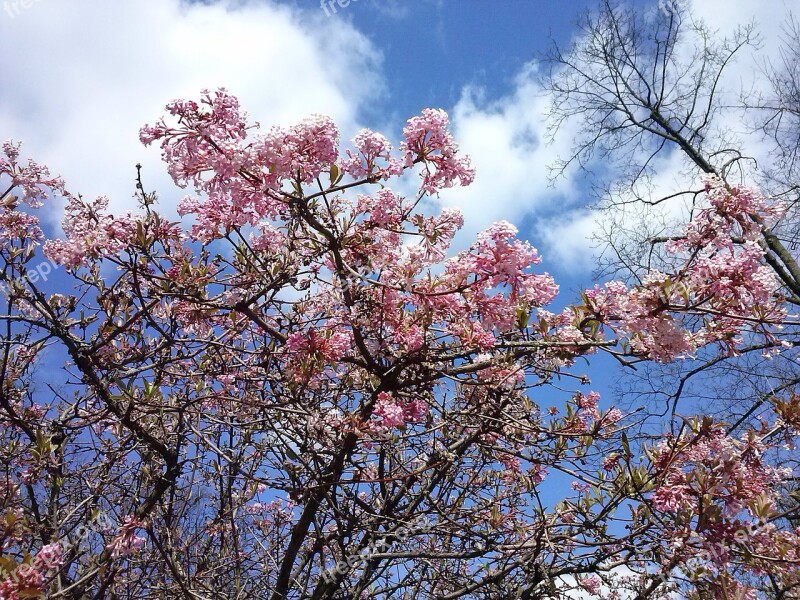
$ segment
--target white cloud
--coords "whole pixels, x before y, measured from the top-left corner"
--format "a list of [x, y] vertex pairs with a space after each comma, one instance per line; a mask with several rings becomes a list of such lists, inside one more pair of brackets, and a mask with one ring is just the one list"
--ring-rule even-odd
[[410, 8], [408, 2], [404, 0], [379, 0], [376, 2], [371, 2], [370, 7], [377, 11], [380, 14], [391, 19], [402, 20], [407, 18], [410, 13]]
[[[344, 19], [326, 19], [316, 4], [307, 12], [268, 2], [219, 2], [212, 4], [191, 4], [177, 0], [153, 0], [141, 2], [110, 2], [102, 0], [40, 1], [29, 8], [12, 13], [0, 12], [0, 52], [4, 58], [0, 111], [0, 126], [3, 136], [25, 141], [24, 155], [36, 158], [64, 176], [71, 190], [88, 196], [109, 195], [115, 210], [131, 208], [136, 161], [143, 163], [146, 187], [170, 192], [162, 201], [172, 205], [179, 196], [168, 179], [157, 148], [143, 148], [137, 139], [140, 126], [161, 116], [165, 103], [177, 97], [196, 98], [202, 88], [226, 87], [237, 96], [253, 120], [265, 125], [292, 123], [316, 111], [333, 116], [346, 136], [355, 130], [360, 106], [382, 92], [379, 51]], [[60, 210], [51, 215], [59, 220]]]
[[546, 249], [545, 265], [554, 263], [568, 273], [584, 273], [591, 272], [597, 265], [596, 257], [597, 251], [590, 240], [597, 229], [598, 213], [587, 210], [576, 209], [567, 215], [543, 220], [536, 228]]
[[[548, 145], [544, 138], [544, 113], [548, 105], [536, 80], [536, 64], [530, 63], [521, 70], [516, 80], [514, 92], [498, 100], [486, 101], [484, 90], [471, 87], [465, 88], [459, 101], [452, 111], [454, 135], [462, 151], [470, 156], [477, 171], [476, 181], [469, 187], [443, 192], [442, 203], [459, 207], [465, 213], [465, 228], [458, 237], [459, 245], [474, 238], [476, 232], [501, 219], [518, 223], [528, 214], [546, 214], [577, 200], [572, 180], [560, 180], [555, 187], [548, 186], [548, 167], [558, 153], [567, 152], [567, 143]], [[541, 240], [533, 238], [532, 243], [537, 246]], [[568, 133], [563, 138], [563, 143], [570, 139]]]
[[[777, 34], [786, 22], [786, 15], [792, 7], [792, 2], [788, 0], [774, 0], [770, 2], [754, 2], [750, 0], [693, 0], [692, 7], [694, 13], [714, 29], [718, 29], [722, 33], [733, 31], [736, 27], [754, 21], [761, 33], [766, 53], [774, 52], [779, 42]], [[796, 14], [797, 6], [795, 2], [794, 8]]]

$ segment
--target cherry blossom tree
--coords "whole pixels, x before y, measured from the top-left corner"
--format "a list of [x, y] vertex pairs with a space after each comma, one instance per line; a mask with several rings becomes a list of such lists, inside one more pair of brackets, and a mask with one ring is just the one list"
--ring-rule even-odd
[[[550, 309], [559, 291], [536, 251], [509, 222], [494, 223], [463, 252], [449, 251], [463, 218], [455, 209], [434, 210], [439, 189], [470, 184], [476, 175], [449, 132], [447, 114], [430, 108], [407, 122], [397, 151], [383, 135], [364, 129], [342, 153], [336, 125], [323, 115], [258, 133], [231, 94], [220, 90], [167, 105], [168, 116], [140, 130], [143, 144], [158, 143], [175, 184], [192, 192], [178, 206], [184, 221], [174, 223], [157, 211], [157, 199], [138, 179], [139, 213], [111, 215], [107, 199], [84, 200], [10, 142], [3, 145], [0, 247], [4, 296], [0, 399], [3, 470], [0, 485], [0, 598], [569, 598], [576, 592], [604, 598], [666, 598], [677, 592], [693, 598], [755, 598], [756, 583], [766, 581], [786, 597], [798, 590], [800, 531], [789, 528], [776, 489], [794, 474], [772, 460], [777, 448], [792, 448], [800, 423], [800, 395], [784, 389], [761, 422], [734, 436], [711, 416], [686, 417], [677, 428], [646, 437], [612, 400], [603, 404], [575, 360], [606, 352], [622, 362], [674, 363], [701, 349], [727, 354], [756, 337], [768, 348], [782, 345], [776, 329], [787, 317], [778, 279], [763, 264], [765, 251], [757, 241], [786, 208], [747, 187], [732, 187], [711, 174], [705, 181], [706, 204], [669, 248], [680, 268], [649, 272], [637, 286], [611, 281], [587, 291], [562, 310]], [[66, 199], [63, 239], [45, 236], [36, 214], [57, 195]], [[56, 291], [36, 275], [43, 256], [69, 280]], [[406, 199], [389, 186], [402, 178], [419, 178], [419, 194]]]

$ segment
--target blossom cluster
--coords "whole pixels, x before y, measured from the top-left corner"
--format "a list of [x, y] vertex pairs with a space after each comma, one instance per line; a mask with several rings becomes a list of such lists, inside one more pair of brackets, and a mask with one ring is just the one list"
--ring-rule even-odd
[[354, 140], [355, 151], [348, 150], [344, 158], [339, 157], [339, 131], [329, 117], [316, 115], [288, 128], [274, 127], [264, 134], [248, 139], [247, 115], [240, 111], [238, 101], [223, 88], [213, 94], [204, 89], [200, 102], [177, 100], [167, 106], [171, 116], [178, 117], [179, 128], [169, 127], [164, 120], [141, 128], [140, 140], [147, 145], [160, 140], [163, 157], [176, 184], [182, 187], [192, 185], [203, 198], [188, 196], [179, 204], [181, 215], [193, 214], [197, 221], [191, 232], [194, 238], [207, 242], [225, 235], [237, 226], [256, 225], [265, 218], [274, 219], [287, 214], [290, 203], [281, 192], [286, 184], [294, 191], [313, 183], [324, 173], [344, 172], [356, 178], [387, 179], [418, 163], [423, 163], [423, 189], [431, 194], [458, 181], [463, 185], [471, 183], [475, 176], [468, 159], [458, 156], [458, 147], [447, 130], [448, 118], [444, 111], [426, 109], [421, 116], [409, 120], [401, 147], [403, 159], [391, 155], [392, 146], [382, 135], [364, 129]]
[[404, 427], [410, 423], [420, 422], [428, 411], [427, 405], [423, 400], [418, 398], [405, 402], [400, 401], [392, 397], [392, 395], [385, 392], [380, 392], [377, 397], [375, 409], [373, 413], [374, 417], [380, 419], [379, 423], [381, 428], [390, 429], [398, 427]]
[[0, 600], [20, 600], [33, 597], [40, 597], [44, 585], [48, 576], [58, 569], [64, 563], [63, 547], [58, 543], [45, 544], [30, 561], [17, 566], [15, 570], [3, 578], [2, 570], [0, 570]]
[[118, 533], [106, 547], [113, 558], [125, 557], [143, 548], [145, 543], [145, 538], [136, 535], [136, 529], [143, 527], [142, 521], [130, 515], [124, 517]]
[[[654, 270], [647, 274], [641, 284], [630, 289], [617, 280], [585, 292], [586, 308], [590, 315], [625, 336], [631, 348], [638, 353], [663, 363], [694, 354], [698, 348], [714, 343], [722, 345], [728, 353], [735, 354], [741, 332], [746, 329], [757, 330], [777, 344], [769, 328], [780, 323], [785, 315], [777, 280], [772, 270], [763, 264], [764, 251], [756, 241], [764, 225], [782, 214], [784, 208], [779, 204], [771, 203], [749, 188], [729, 188], [718, 178], [708, 177], [705, 185], [710, 207], [703, 210], [687, 225], [685, 235], [667, 245], [667, 252], [686, 257], [685, 265], [675, 273], [667, 274]], [[702, 316], [701, 326], [689, 326], [689, 317]]]
[[[21, 143], [7, 140], [2, 145], [2, 154], [0, 154], [0, 177], [6, 176], [10, 179], [9, 183], [9, 189], [17, 189], [22, 192], [21, 200], [33, 208], [38, 208], [53, 193], [65, 193], [63, 180], [59, 177], [52, 177], [47, 167], [29, 159], [25, 165], [19, 163]], [[3, 202], [3, 208], [15, 208], [7, 202]]]
[[[0, 155], [0, 206], [0, 248], [6, 247], [13, 243], [19, 243], [28, 256], [45, 239], [39, 224], [38, 217], [18, 209], [20, 201], [32, 208], [40, 208], [51, 194], [66, 194], [62, 178], [51, 176], [48, 168], [30, 159], [24, 165], [19, 162], [21, 143], [8, 140], [2, 144]], [[22, 193], [19, 197], [10, 194], [14, 189]]]
[[117, 254], [128, 246], [137, 232], [136, 219], [131, 216], [114, 216], [106, 213], [110, 201], [104, 197], [99, 197], [90, 203], [84, 203], [80, 198], [70, 197], [66, 206], [62, 227], [66, 236], [66, 240], [48, 240], [44, 247], [44, 254], [55, 263], [71, 268], [87, 265], [88, 260]]

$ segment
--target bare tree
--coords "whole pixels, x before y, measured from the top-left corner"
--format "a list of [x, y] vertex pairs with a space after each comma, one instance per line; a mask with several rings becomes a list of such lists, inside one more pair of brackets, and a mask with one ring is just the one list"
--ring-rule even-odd
[[780, 38], [781, 44], [777, 59], [764, 64], [762, 70], [769, 85], [766, 90], [754, 92], [742, 100], [754, 126], [771, 144], [772, 162], [762, 166], [760, 182], [770, 193], [783, 198], [794, 218], [786, 221], [780, 233], [792, 251], [796, 250], [798, 242], [797, 204], [800, 199], [800, 24], [794, 14], [789, 13]]
[[[542, 81], [552, 98], [549, 133], [554, 137], [568, 120], [581, 123], [571, 154], [560, 159], [553, 167], [556, 177], [573, 167], [591, 174], [599, 201], [600, 230], [596, 237], [603, 250], [603, 263], [597, 275], [637, 279], [652, 268], [665, 268], [676, 259], [663, 250], [664, 243], [682, 236], [678, 224], [685, 212], [696, 212], [703, 187], [698, 182], [700, 174], [720, 176], [729, 186], [754, 185], [791, 200], [785, 217], [771, 228], [763, 226], [759, 243], [767, 251], [765, 260], [782, 283], [784, 296], [795, 306], [800, 306], [800, 270], [795, 253], [797, 180], [800, 112], [797, 22], [791, 19], [786, 29], [780, 63], [763, 65], [769, 88], [741, 102], [741, 91], [725, 85], [725, 77], [737, 57], [760, 46], [759, 37], [753, 24], [741, 26], [728, 37], [721, 37], [679, 5], [668, 16], [658, 10], [642, 11], [615, 0], [602, 0], [598, 10], [585, 12], [579, 19], [579, 35], [568, 49], [554, 46], [546, 58], [549, 67]], [[682, 364], [680, 373], [653, 368], [631, 389], [649, 394], [656, 388], [674, 413], [682, 396], [729, 411], [731, 417], [753, 416], [776, 388], [786, 389], [800, 382], [794, 349], [768, 362], [761, 355], [771, 350], [755, 343], [749, 352], [722, 361], [717, 357]], [[761, 165], [730, 125], [730, 116], [744, 116], [774, 143], [774, 163]], [[658, 181], [666, 160], [678, 152], [684, 169], [676, 190], [665, 194]], [[798, 331], [788, 319], [781, 341], [793, 348], [798, 339]], [[709, 388], [703, 377], [733, 382], [722, 394], [719, 385]], [[735, 389], [734, 402], [730, 402], [730, 391]]]

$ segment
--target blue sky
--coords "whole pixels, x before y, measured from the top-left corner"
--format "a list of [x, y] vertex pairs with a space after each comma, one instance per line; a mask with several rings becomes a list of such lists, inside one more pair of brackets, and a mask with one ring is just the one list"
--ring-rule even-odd
[[[169, 180], [156, 148], [143, 148], [138, 141], [138, 128], [162, 115], [164, 104], [175, 97], [195, 97], [201, 88], [228, 87], [262, 126], [292, 123], [314, 112], [330, 114], [340, 126], [344, 142], [364, 125], [384, 132], [396, 141], [406, 119], [428, 106], [445, 108], [451, 115], [456, 139], [471, 156], [479, 174], [473, 187], [445, 192], [438, 203], [458, 206], [465, 213], [466, 225], [458, 243], [466, 246], [477, 232], [500, 218], [515, 223], [544, 256], [543, 268], [553, 273], [563, 289], [562, 304], [575, 298], [577, 289], [591, 284], [593, 215], [584, 208], [591, 202], [586, 177], [574, 172], [550, 186], [547, 167], [568, 150], [573, 132], [567, 129], [550, 146], [544, 142], [546, 101], [536, 81], [536, 57], [548, 47], [551, 37], [564, 45], [576, 34], [574, 23], [579, 11], [596, 3], [591, 0], [357, 0], [327, 16], [318, 0], [205, 0], [201, 1], [35, 0], [27, 9], [17, 0], [0, 1], [0, 49], [3, 83], [0, 87], [0, 136], [26, 142], [23, 154], [37, 158], [65, 177], [70, 189], [88, 196], [108, 195], [115, 210], [134, 209], [134, 164], [143, 163], [146, 187], [160, 192], [163, 210], [172, 211], [181, 194]], [[750, 0], [696, 0], [694, 11], [724, 33], [754, 17], [768, 34], [779, 27], [784, 8], [798, 0], [763, 3]], [[62, 208], [54, 203], [44, 213], [52, 232], [58, 230]], [[662, 157], [666, 182], [678, 163], [672, 155]], [[635, 0], [643, 9], [658, 10], [655, 0]], [[732, 75], [745, 77], [753, 70], [746, 63]]]
[[465, 0], [457, 1], [407, 0], [403, 2], [380, 0], [359, 0], [333, 14], [329, 7], [330, 19], [348, 19], [382, 50], [384, 68], [387, 75], [387, 95], [379, 106], [380, 111], [404, 115], [414, 114], [426, 106], [454, 106], [459, 100], [464, 86], [473, 85], [485, 88], [488, 98], [497, 99], [513, 92], [514, 79], [523, 65], [547, 48], [551, 36], [561, 42], [568, 41], [577, 12], [592, 3], [586, 0], [569, 0], [565, 3], [537, 0]]

